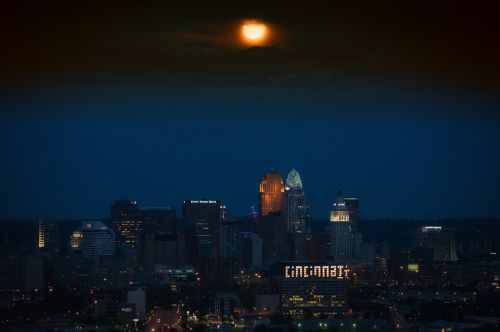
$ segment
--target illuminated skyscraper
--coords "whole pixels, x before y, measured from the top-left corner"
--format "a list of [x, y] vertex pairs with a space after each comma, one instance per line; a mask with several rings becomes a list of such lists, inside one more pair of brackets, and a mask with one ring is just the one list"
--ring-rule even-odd
[[292, 233], [303, 233], [307, 231], [309, 219], [309, 208], [306, 202], [300, 174], [294, 169], [292, 169], [287, 176], [285, 189], [286, 191], [286, 209], [285, 209], [287, 224], [287, 230]]
[[329, 226], [330, 238], [330, 254], [335, 262], [351, 262], [359, 260], [361, 258], [362, 240], [362, 234], [358, 232], [358, 210], [359, 202], [357, 198], [343, 198], [341, 191], [338, 191], [338, 196], [336, 200], [333, 204], [330, 213], [330, 219], [331, 225]]
[[58, 243], [58, 223], [53, 221], [42, 220], [40, 219], [36, 225], [35, 236], [36, 247], [40, 250], [45, 251], [59, 250]]
[[344, 200], [345, 206], [349, 212], [349, 220], [353, 231], [359, 231], [359, 200], [358, 198], [350, 197], [345, 197]]
[[44, 225], [42, 220], [39, 220], [38, 227], [38, 247], [40, 248], [44, 248], [45, 246], [45, 232]]
[[346, 206], [344, 199], [342, 196], [341, 191], [338, 191], [338, 196], [335, 202], [333, 203], [332, 208], [330, 212], [330, 222], [334, 223], [335, 222], [349, 222], [349, 213]]
[[264, 174], [264, 175], [260, 183], [259, 195], [260, 209], [260, 213], [262, 217], [264, 217], [270, 214], [280, 214], [283, 212], [285, 199], [285, 192], [284, 183], [282, 178], [280, 174], [272, 170]]
[[340, 190], [339, 189], [337, 199], [333, 204], [330, 213], [330, 222], [349, 222], [352, 231], [354, 232], [358, 231], [359, 205], [359, 201], [358, 198], [344, 198]]

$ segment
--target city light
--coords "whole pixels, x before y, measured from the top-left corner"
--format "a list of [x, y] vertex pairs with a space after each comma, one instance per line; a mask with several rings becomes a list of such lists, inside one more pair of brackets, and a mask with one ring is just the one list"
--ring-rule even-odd
[[291, 266], [287, 265], [284, 272], [285, 278], [333, 278], [342, 279], [348, 277], [349, 269], [344, 265], [293, 265]]

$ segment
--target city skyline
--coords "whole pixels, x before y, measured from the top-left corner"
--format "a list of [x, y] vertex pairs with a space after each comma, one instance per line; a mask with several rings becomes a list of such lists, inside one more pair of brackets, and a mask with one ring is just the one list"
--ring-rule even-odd
[[42, 2], [7, 1], [0, 9], [0, 245], [0, 331], [19, 332], [59, 331], [156, 332], [409, 332], [413, 331], [488, 332], [500, 329], [500, 113], [500, 21], [495, 3], [450, 0], [409, 2], [360, 0], [254, 1], [215, 0], [209, 1], [53, 0]]
[[[76, 214], [62, 215], [44, 215], [42, 214], [28, 215], [16, 218], [2, 218], [0, 214], [0, 220], [19, 219], [86, 219], [90, 220], [107, 219], [110, 205], [117, 200], [128, 200], [139, 201], [143, 207], [166, 207], [171, 208], [178, 212], [182, 211], [182, 202], [187, 199], [210, 199], [223, 201], [228, 205], [229, 213], [232, 218], [239, 218], [248, 214], [252, 206], [259, 206], [259, 199], [255, 199], [246, 203], [232, 199], [224, 199], [223, 197], [205, 194], [191, 195], [172, 201], [163, 201], [144, 192], [140, 195], [132, 196], [123, 195], [111, 198], [109, 202], [100, 202], [99, 205], [104, 205], [104, 211], [100, 214], [85, 216], [80, 216]], [[363, 201], [363, 211], [360, 218], [371, 219], [383, 218], [398, 219], [446, 219], [453, 218], [464, 219], [477, 217], [478, 218], [495, 218], [497, 215], [479, 214], [481, 213], [466, 215], [452, 215], [440, 214], [433, 216], [423, 214], [409, 215], [391, 215], [384, 211], [380, 214], [374, 213], [366, 213], [365, 209], [370, 208], [370, 201], [373, 197], [361, 196], [354, 192], [348, 192], [348, 196], [355, 196], [360, 197]], [[330, 198], [321, 198], [322, 206], [321, 211], [313, 200], [312, 205], [312, 218], [316, 220], [330, 220], [329, 211], [337, 199], [338, 191], [343, 188], [336, 189], [329, 187]], [[308, 197], [311, 190], [314, 194], [314, 190], [309, 189], [309, 182], [308, 185]], [[384, 201], [388, 204], [391, 201], [389, 197]], [[273, 173], [275, 168], [273, 167], [268, 169]], [[82, 205], [76, 209], [83, 209]], [[283, 182], [283, 186], [285, 178], [281, 177]], [[327, 200], [328, 206], [324, 205]], [[147, 199], [138, 198], [140, 196]], [[245, 196], [252, 196], [252, 192], [251, 194]], [[283, 196], [283, 205], [285, 199]], [[293, 167], [289, 169], [295, 170]], [[258, 190], [258, 184], [256, 189]], [[204, 192], [199, 190], [198, 192]]]

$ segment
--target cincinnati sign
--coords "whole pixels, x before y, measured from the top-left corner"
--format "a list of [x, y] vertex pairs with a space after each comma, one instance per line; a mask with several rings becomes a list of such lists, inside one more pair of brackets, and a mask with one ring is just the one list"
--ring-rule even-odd
[[342, 279], [347, 278], [349, 271], [348, 267], [344, 265], [286, 265], [284, 273], [286, 278], [325, 278]]

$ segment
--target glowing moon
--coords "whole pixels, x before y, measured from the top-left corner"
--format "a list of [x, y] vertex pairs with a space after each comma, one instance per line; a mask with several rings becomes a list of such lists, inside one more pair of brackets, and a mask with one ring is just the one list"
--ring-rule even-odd
[[265, 24], [257, 22], [248, 22], [243, 24], [242, 27], [242, 33], [245, 39], [249, 42], [258, 42], [263, 41], [266, 36], [267, 30], [267, 28]]

